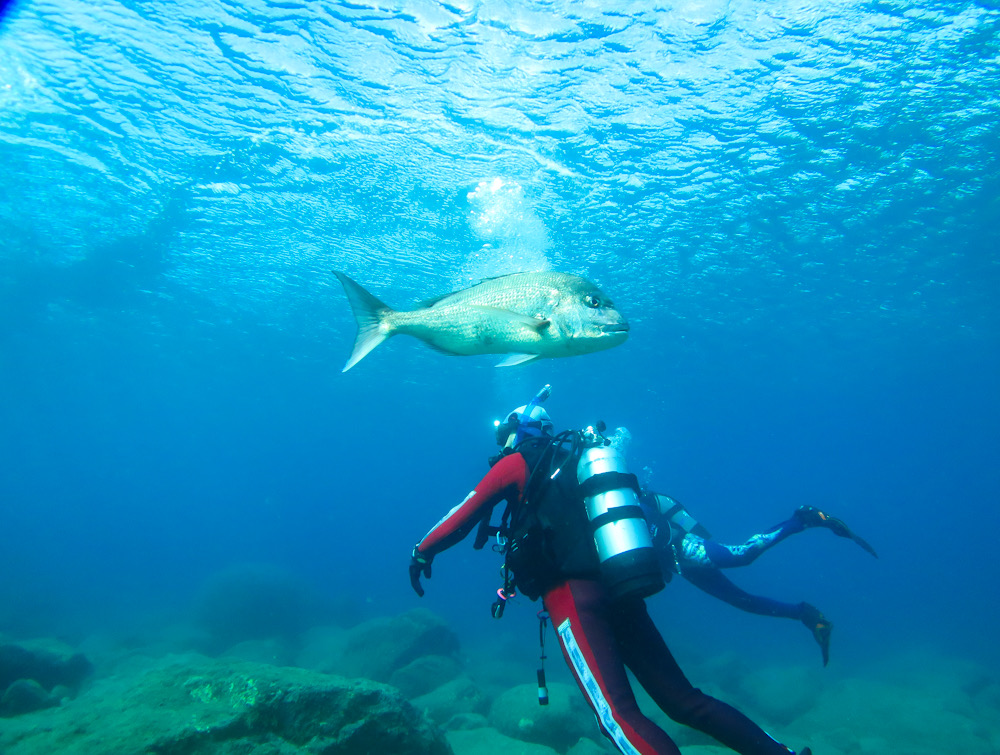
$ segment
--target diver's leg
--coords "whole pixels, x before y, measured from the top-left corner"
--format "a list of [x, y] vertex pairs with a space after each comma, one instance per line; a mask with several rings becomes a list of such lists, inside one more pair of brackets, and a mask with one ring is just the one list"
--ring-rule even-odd
[[824, 667], [829, 663], [829, 651], [832, 623], [815, 607], [805, 602], [794, 604], [774, 600], [766, 597], [749, 594], [738, 587], [716, 568], [689, 566], [682, 571], [682, 576], [695, 586], [707, 593], [741, 610], [754, 614], [794, 619], [798, 620], [810, 630], [821, 649]]
[[596, 715], [602, 731], [625, 755], [680, 755], [680, 751], [664, 731], [641, 713], [635, 700], [609, 619], [615, 612], [604, 589], [595, 581], [571, 580], [555, 588], [545, 595], [544, 603], [556, 631], [565, 659], [577, 683]]
[[779, 617], [802, 620], [802, 604], [791, 604], [748, 593], [737, 586], [717, 568], [689, 567], [682, 570], [682, 576], [699, 589], [741, 610], [759, 615]]
[[611, 623], [622, 659], [659, 707], [673, 720], [704, 732], [742, 755], [795, 755], [792, 751], [776, 741], [739, 711], [693, 687], [678, 665], [649, 616], [643, 600], [632, 600], [618, 602], [611, 618]]
[[689, 534], [685, 535], [680, 545], [682, 559], [701, 565], [710, 565], [719, 568], [734, 568], [748, 565], [764, 552], [788, 537], [803, 531], [804, 527], [801, 521], [793, 517], [763, 533], [753, 535], [745, 543], [738, 545], [724, 545]]

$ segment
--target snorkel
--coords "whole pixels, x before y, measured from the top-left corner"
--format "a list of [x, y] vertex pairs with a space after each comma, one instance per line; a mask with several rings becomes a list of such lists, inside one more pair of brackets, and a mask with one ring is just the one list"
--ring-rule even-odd
[[543, 435], [544, 422], [531, 418], [534, 411], [551, 394], [551, 386], [546, 383], [527, 405], [510, 413], [504, 421], [494, 420], [497, 444], [507, 450], [511, 449], [527, 437], [534, 437]]
[[515, 447], [526, 437], [530, 435], [541, 435], [541, 422], [536, 420], [532, 420], [533, 410], [548, 398], [551, 393], [551, 384], [545, 384], [530, 402], [526, 406], [522, 416], [518, 421], [515, 437], [512, 446]]

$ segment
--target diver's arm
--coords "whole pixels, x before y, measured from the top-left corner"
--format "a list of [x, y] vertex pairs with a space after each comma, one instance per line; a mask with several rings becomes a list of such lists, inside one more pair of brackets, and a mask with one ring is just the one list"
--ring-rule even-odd
[[424, 537], [416, 546], [414, 553], [431, 560], [436, 554], [463, 540], [483, 518], [489, 514], [498, 502], [505, 499], [512, 500], [519, 496], [525, 486], [528, 474], [527, 464], [521, 454], [515, 453], [504, 457], [493, 466], [490, 471], [464, 500], [445, 515]]

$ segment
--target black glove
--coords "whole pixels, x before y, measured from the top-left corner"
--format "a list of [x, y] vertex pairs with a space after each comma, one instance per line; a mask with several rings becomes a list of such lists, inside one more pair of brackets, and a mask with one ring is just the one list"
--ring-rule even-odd
[[420, 583], [420, 577], [421, 571], [426, 578], [431, 578], [431, 567], [434, 556], [427, 556], [420, 553], [415, 546], [412, 552], [412, 556], [411, 563], [409, 567], [409, 573], [411, 585], [418, 596], [423, 597], [424, 591]]

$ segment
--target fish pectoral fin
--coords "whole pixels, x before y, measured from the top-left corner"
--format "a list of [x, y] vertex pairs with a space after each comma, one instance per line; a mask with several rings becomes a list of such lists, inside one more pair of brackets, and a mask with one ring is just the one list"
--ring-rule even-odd
[[550, 320], [546, 319], [542, 319], [525, 315], [506, 309], [484, 305], [471, 305], [471, 308], [482, 312], [494, 317], [503, 318], [522, 325], [535, 331], [540, 332], [549, 326]]
[[494, 366], [499, 367], [508, 367], [521, 364], [540, 358], [540, 355], [536, 354], [529, 354], [515, 353], [510, 355]]

